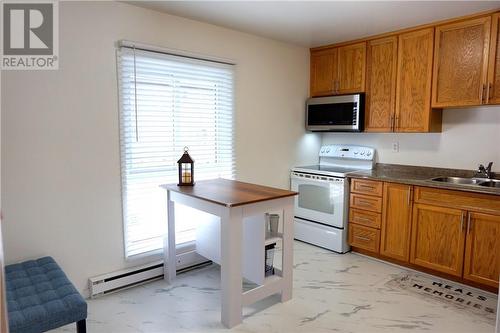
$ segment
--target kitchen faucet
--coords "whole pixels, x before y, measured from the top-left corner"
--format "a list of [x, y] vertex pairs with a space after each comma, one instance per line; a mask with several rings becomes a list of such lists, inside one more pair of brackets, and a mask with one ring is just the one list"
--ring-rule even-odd
[[482, 164], [479, 165], [478, 169], [475, 173], [474, 177], [488, 178], [489, 179], [493, 178], [493, 174], [491, 171], [491, 167], [492, 169], [493, 162], [489, 162], [487, 167], [483, 167], [485, 166]]

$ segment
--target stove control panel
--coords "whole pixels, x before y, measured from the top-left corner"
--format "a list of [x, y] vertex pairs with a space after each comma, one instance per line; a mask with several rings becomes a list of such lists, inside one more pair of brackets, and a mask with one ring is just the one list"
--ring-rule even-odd
[[364, 160], [373, 161], [375, 153], [375, 149], [370, 147], [361, 146], [353, 145], [323, 145], [320, 150], [319, 157], [325, 157], [342, 158], [351, 159]]

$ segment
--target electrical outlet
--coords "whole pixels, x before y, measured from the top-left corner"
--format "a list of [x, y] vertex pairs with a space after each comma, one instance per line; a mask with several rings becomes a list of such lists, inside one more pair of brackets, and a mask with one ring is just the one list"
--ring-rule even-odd
[[399, 152], [399, 142], [393, 142], [392, 145], [392, 152], [396, 153]]

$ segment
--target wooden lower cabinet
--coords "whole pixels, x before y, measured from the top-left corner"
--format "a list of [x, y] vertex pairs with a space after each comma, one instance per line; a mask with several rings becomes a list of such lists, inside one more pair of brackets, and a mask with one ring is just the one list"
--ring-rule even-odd
[[382, 211], [382, 198], [378, 197], [362, 195], [351, 193], [350, 198], [350, 207], [379, 213]]
[[355, 224], [349, 224], [349, 245], [360, 248], [371, 252], [378, 253], [379, 251], [380, 235], [380, 231], [374, 228], [367, 227]]
[[465, 240], [465, 218], [466, 212], [462, 210], [442, 207], [419, 204], [415, 204], [413, 208], [412, 235], [410, 263], [418, 265], [455, 276], [462, 276], [463, 261]]
[[348, 238], [353, 250], [384, 260], [451, 279], [495, 292], [499, 287], [500, 265], [500, 196], [401, 184], [388, 182], [372, 181], [363, 188], [362, 179], [351, 183]]
[[468, 216], [465, 257], [463, 277], [468, 280], [492, 286], [493, 287], [498, 287], [500, 270], [500, 216], [480, 213], [470, 212]]
[[384, 183], [383, 196], [383, 206], [381, 234], [380, 254], [397, 260], [408, 262], [409, 258], [411, 223], [412, 201], [412, 194], [413, 190], [412, 186], [408, 185], [389, 183]]
[[362, 225], [373, 228], [380, 229], [381, 223], [381, 214], [373, 212], [362, 210], [350, 208], [349, 213], [349, 223], [352, 223]]

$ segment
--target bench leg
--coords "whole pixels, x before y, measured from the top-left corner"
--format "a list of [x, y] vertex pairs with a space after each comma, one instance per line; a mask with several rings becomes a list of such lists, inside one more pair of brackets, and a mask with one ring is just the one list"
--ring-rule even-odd
[[86, 333], [86, 320], [84, 319], [85, 320], [81, 320], [76, 323], [77, 329], [77, 333]]

